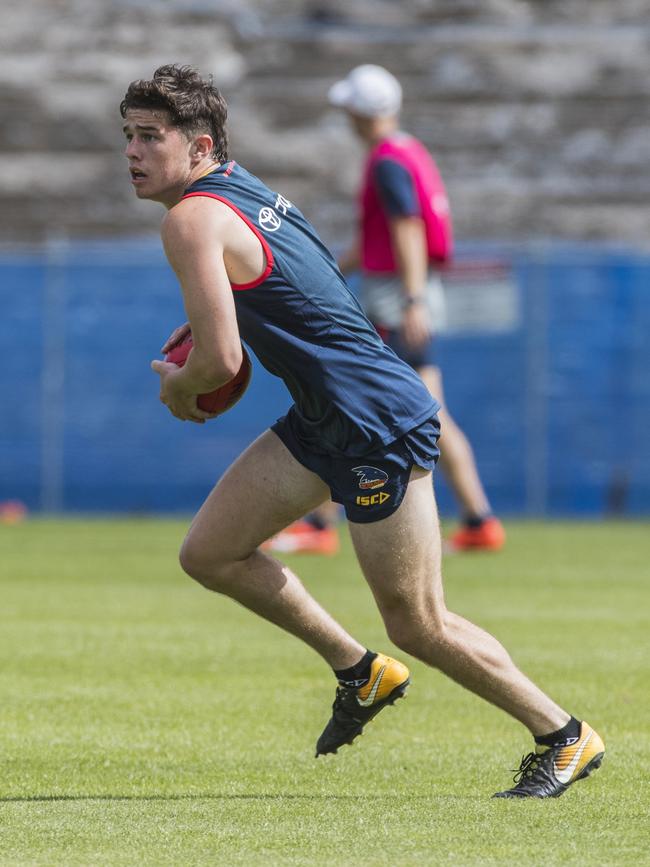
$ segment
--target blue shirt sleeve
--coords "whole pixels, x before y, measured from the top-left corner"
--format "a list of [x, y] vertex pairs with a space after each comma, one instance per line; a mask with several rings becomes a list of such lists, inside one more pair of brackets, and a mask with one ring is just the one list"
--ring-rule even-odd
[[389, 158], [378, 160], [373, 170], [373, 180], [380, 198], [385, 209], [391, 217], [410, 216], [419, 216], [421, 212], [413, 180], [408, 170], [398, 162]]

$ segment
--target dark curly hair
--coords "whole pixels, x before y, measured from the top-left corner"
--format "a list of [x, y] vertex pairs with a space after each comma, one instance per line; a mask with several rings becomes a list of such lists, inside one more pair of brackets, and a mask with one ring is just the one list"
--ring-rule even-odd
[[169, 114], [172, 124], [188, 136], [207, 133], [212, 137], [214, 143], [213, 156], [221, 163], [228, 161], [228, 140], [226, 128], [227, 104], [217, 88], [213, 86], [211, 76], [206, 81], [193, 67], [169, 64], [160, 67], [155, 71], [151, 80], [138, 80], [131, 83], [120, 105], [121, 117], [125, 117], [128, 109], [164, 110]]

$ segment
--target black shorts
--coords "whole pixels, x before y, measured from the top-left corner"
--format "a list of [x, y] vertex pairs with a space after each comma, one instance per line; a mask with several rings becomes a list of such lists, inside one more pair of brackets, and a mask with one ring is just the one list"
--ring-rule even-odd
[[318, 454], [301, 443], [299, 422], [295, 414], [291, 411], [271, 427], [295, 458], [305, 467], [319, 476], [329, 486], [332, 500], [343, 505], [348, 520], [358, 523], [370, 523], [386, 518], [398, 509], [405, 495], [412, 467], [416, 466], [433, 471], [439, 455], [437, 444], [440, 433], [439, 419], [435, 415], [393, 442], [376, 448], [361, 457], [355, 456]]

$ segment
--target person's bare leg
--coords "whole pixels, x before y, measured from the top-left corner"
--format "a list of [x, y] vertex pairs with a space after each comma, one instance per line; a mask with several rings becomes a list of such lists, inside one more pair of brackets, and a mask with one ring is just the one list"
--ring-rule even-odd
[[442, 405], [438, 414], [441, 426], [441, 434], [438, 444], [440, 455], [438, 466], [442, 471], [463, 511], [465, 516], [482, 517], [491, 511], [490, 504], [480, 479], [473, 451], [468, 439], [451, 416], [446, 406], [440, 369], [432, 366], [427, 366], [417, 370], [432, 396]]
[[349, 522], [350, 532], [361, 567], [374, 595], [391, 640], [404, 651], [437, 668], [466, 688], [499, 707], [524, 724], [536, 736], [559, 730], [571, 717], [546, 695], [516, 667], [504, 647], [492, 636], [470, 622], [446, 609], [440, 568], [441, 540], [430, 472], [414, 469], [404, 502], [394, 514], [380, 522], [364, 524]]
[[330, 491], [320, 478], [298, 463], [274, 433], [268, 430], [256, 440], [229, 469], [210, 494], [193, 521], [181, 550], [180, 559], [183, 569], [205, 587], [229, 596], [262, 617], [301, 639], [315, 650], [335, 669], [344, 669], [354, 665], [363, 657], [366, 649], [348, 634], [308, 593], [297, 577], [288, 567], [257, 549], [263, 541], [328, 498]]

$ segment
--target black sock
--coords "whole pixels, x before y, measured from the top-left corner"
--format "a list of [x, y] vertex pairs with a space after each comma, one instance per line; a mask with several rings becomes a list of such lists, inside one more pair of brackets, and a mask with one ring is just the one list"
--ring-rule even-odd
[[327, 523], [318, 515], [314, 513], [309, 513], [304, 520], [317, 530], [323, 530], [327, 528]]
[[482, 515], [467, 515], [464, 519], [463, 523], [469, 528], [476, 529], [480, 528], [487, 518], [491, 517], [491, 513], [489, 512]]
[[535, 737], [535, 742], [540, 745], [552, 747], [568, 745], [575, 742], [579, 739], [581, 730], [581, 722], [572, 716], [567, 724], [562, 728], [546, 735]]
[[361, 660], [353, 666], [344, 670], [335, 670], [334, 672], [339, 682], [343, 685], [350, 687], [357, 688], [366, 684], [370, 678], [371, 665], [377, 654], [368, 649]]

